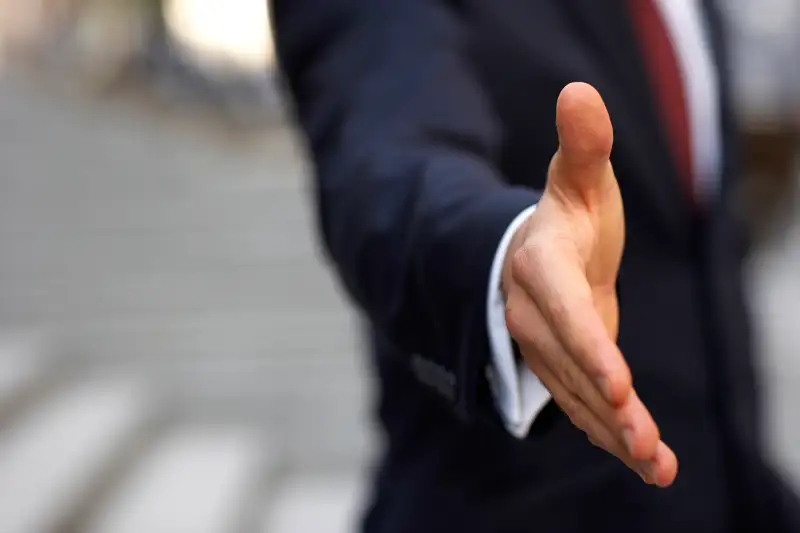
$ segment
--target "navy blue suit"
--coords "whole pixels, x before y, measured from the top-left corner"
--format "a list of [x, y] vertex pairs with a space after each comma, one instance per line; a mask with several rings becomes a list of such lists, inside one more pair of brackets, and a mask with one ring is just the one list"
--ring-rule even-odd
[[[721, 19], [709, 1], [706, 11], [722, 88], [723, 165], [719, 195], [698, 213], [685, 198], [623, 0], [277, 0], [272, 5], [278, 50], [299, 123], [306, 134], [315, 165], [314, 193], [324, 242], [340, 278], [369, 322], [373, 359], [380, 384], [379, 418], [388, 443], [375, 477], [375, 496], [363, 527], [367, 533], [660, 531], [800, 531], [794, 497], [768, 466], [762, 451], [759, 405], [742, 284], [745, 238], [729, 202], [738, 169]], [[603, 94], [615, 127], [614, 163], [626, 207], [627, 241], [619, 279], [620, 345], [632, 369], [636, 387], [681, 462], [675, 486], [665, 490], [649, 487], [612, 457], [592, 447], [553, 404], [547, 407], [526, 439], [518, 441], [505, 432], [495, 411], [485, 374], [490, 359], [485, 310], [489, 269], [502, 234], [515, 216], [538, 200], [556, 144], [555, 105], [560, 90], [571, 81], [589, 81]]]

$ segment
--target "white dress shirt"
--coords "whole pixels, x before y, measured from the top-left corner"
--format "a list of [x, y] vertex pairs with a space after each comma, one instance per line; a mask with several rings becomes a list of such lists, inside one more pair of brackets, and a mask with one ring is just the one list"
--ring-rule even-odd
[[[657, 4], [673, 43], [684, 82], [693, 154], [695, 193], [701, 198], [713, 192], [718, 180], [721, 149], [721, 138], [718, 84], [702, 8], [702, 0], [656, 0]], [[532, 206], [517, 217], [508, 228], [498, 247], [490, 274], [487, 303], [487, 321], [492, 360], [487, 372], [487, 377], [492, 388], [498, 410], [502, 416], [507, 430], [519, 439], [525, 436], [539, 413], [551, 398], [550, 393], [533, 373], [521, 362], [516, 362], [505, 320], [505, 304], [500, 288], [502, 267], [513, 233], [536, 208]]]

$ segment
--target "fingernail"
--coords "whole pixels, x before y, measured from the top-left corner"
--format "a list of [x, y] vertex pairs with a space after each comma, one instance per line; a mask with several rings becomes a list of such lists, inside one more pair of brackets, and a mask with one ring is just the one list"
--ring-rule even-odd
[[598, 386], [602, 394], [606, 401], [611, 402], [612, 400], [612, 395], [611, 384], [609, 379], [605, 377], [598, 377], [597, 380]]
[[652, 485], [658, 485], [657, 466], [655, 462], [650, 462], [646, 467], [646, 471], [648, 479]]
[[650, 485], [654, 484], [653, 483], [652, 479], [649, 473], [646, 468], [645, 466], [644, 468], [640, 469], [639, 474], [642, 480], [646, 483]]
[[629, 454], [634, 455], [635, 440], [635, 436], [634, 432], [631, 428], [627, 428], [623, 430], [623, 439], [626, 447]]

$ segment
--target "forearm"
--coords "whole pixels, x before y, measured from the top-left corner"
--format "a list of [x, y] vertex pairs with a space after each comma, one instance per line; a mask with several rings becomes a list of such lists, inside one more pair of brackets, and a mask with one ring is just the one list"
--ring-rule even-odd
[[[278, 51], [290, 83], [298, 116], [308, 138], [316, 166], [316, 198], [324, 242], [348, 290], [375, 325], [406, 353], [422, 356], [456, 376], [456, 404], [463, 413], [473, 411], [475, 384], [490, 359], [486, 324], [486, 288], [494, 254], [506, 228], [521, 211], [537, 201], [538, 195], [529, 190], [509, 188], [500, 178], [493, 160], [498, 146], [494, 121], [480, 87], [461, 54], [462, 31], [456, 11], [443, 2], [417, 0], [365, 3], [300, 0], [287, 1], [275, 10]], [[316, 10], [316, 17], [301, 16], [308, 9]]]

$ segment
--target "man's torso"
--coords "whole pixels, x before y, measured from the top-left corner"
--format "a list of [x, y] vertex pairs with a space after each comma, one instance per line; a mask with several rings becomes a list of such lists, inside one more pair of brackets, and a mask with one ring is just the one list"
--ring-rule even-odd
[[[368, 531], [435, 531], [437, 526], [460, 531], [581, 531], [621, 525], [620, 531], [671, 531], [682, 525], [705, 525], [703, 531], [726, 531], [736, 496], [738, 458], [730, 450], [743, 433], [757, 434], [747, 322], [741, 284], [741, 235], [726, 200], [734, 176], [725, 71], [720, 68], [720, 160], [716, 194], [696, 211], [681, 188], [623, 1], [541, 0], [463, 1], [466, 53], [495, 113], [502, 140], [496, 163], [510, 182], [541, 189], [556, 145], [555, 102], [562, 87], [574, 80], [595, 84], [606, 101], [615, 127], [614, 163], [626, 208], [627, 240], [618, 289], [620, 301], [620, 346], [631, 366], [637, 388], [682, 463], [676, 485], [665, 491], [648, 488], [614, 459], [593, 448], [555, 407], [536, 423], [529, 438], [519, 443], [500, 429], [464, 426], [393, 363], [392, 347], [379, 339], [375, 350], [382, 384], [381, 416], [389, 436], [389, 449]], [[722, 65], [720, 34], [712, 17], [709, 27], [715, 65]], [[617, 495], [613, 505], [604, 497], [610, 493]]]

